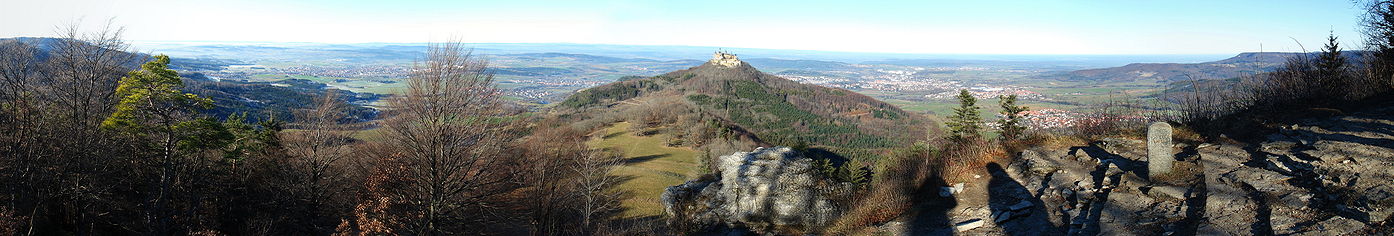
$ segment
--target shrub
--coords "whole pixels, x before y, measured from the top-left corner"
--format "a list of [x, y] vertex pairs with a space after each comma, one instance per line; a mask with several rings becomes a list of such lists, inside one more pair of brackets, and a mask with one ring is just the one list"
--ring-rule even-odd
[[28, 218], [21, 215], [16, 214], [14, 210], [4, 207], [0, 207], [0, 235], [19, 235], [22, 224]]
[[[1265, 133], [1269, 129], [1298, 119], [1342, 114], [1341, 109], [1356, 109], [1380, 102], [1372, 100], [1388, 99], [1389, 88], [1374, 76], [1380, 72], [1370, 68], [1385, 68], [1378, 65], [1361, 65], [1349, 63], [1346, 56], [1349, 52], [1342, 52], [1333, 34], [1323, 49], [1314, 57], [1300, 56], [1289, 59], [1285, 66], [1274, 72], [1244, 76], [1227, 83], [1209, 83], [1211, 87], [1201, 87], [1202, 82], [1192, 81], [1193, 93], [1187, 95], [1179, 104], [1180, 114], [1174, 120], [1214, 135], [1221, 133], [1242, 137]], [[1367, 63], [1384, 63], [1377, 59]]]
[[1019, 147], [1039, 147], [1049, 149], [1066, 149], [1070, 147], [1087, 145], [1089, 141], [1073, 135], [1065, 135], [1048, 132], [1028, 132], [1022, 140], [1014, 145], [1012, 145], [1019, 148], [1008, 147], [1008, 151], [1016, 152], [1025, 149]]
[[812, 162], [820, 175], [829, 180], [840, 183], [848, 183], [859, 187], [870, 182], [872, 176], [870, 169], [857, 160], [853, 159], [840, 164], [833, 163], [831, 159], [824, 158], [822, 159], [816, 159]]
[[986, 166], [990, 163], [999, 162], [1005, 154], [1000, 146], [990, 141], [978, 138], [972, 138], [942, 143], [940, 152], [928, 144], [920, 143], [892, 155], [883, 164], [872, 182], [871, 190], [865, 195], [855, 200], [850, 210], [825, 230], [823, 234], [834, 235], [850, 234], [860, 232], [869, 226], [887, 222], [896, 218], [910, 210], [915, 203], [916, 196], [931, 194], [923, 191], [935, 191], [946, 182], [964, 182], [974, 174], [985, 174]]
[[992, 141], [981, 139], [970, 139], [962, 141], [951, 142], [941, 149], [945, 150], [940, 155], [937, 165], [939, 170], [938, 176], [949, 182], [969, 182], [973, 174], [986, 175], [986, 166], [990, 163], [1005, 161], [1007, 156], [1001, 145], [995, 145]]
[[1104, 102], [1092, 105], [1091, 109], [1087, 111], [1070, 127], [1070, 131], [1080, 139], [1089, 140], [1097, 140], [1103, 137], [1116, 135], [1139, 136], [1147, 124], [1155, 115], [1147, 112], [1147, 108], [1138, 101], [1133, 99], [1128, 99], [1125, 94], [1122, 98], [1112, 98]]
[[882, 173], [874, 177], [870, 191], [866, 194], [857, 199], [853, 200], [852, 208], [830, 226], [824, 230], [824, 234], [831, 235], [841, 235], [859, 231], [865, 227], [892, 220], [911, 208], [913, 197], [924, 181], [934, 174], [930, 164], [933, 156], [937, 154], [929, 145], [921, 143], [893, 155], [886, 160], [878, 173]]

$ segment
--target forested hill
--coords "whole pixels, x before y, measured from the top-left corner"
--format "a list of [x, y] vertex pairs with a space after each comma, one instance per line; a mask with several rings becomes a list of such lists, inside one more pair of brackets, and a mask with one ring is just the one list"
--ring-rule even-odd
[[[1250, 52], [1239, 54], [1230, 58], [1217, 61], [1197, 63], [1134, 63], [1119, 67], [1080, 70], [1046, 76], [1052, 78], [1071, 81], [1096, 81], [1123, 82], [1143, 80], [1157, 80], [1161, 82], [1170, 82], [1195, 80], [1226, 79], [1233, 78], [1243, 75], [1262, 73], [1273, 71], [1283, 66], [1290, 59], [1298, 57], [1314, 58], [1316, 53], [1268, 52]], [[1353, 51], [1345, 54], [1351, 62], [1359, 62], [1363, 52]]]
[[[838, 154], [851, 157], [872, 157], [888, 148], [902, 147], [927, 136], [929, 123], [926, 119], [870, 97], [846, 90], [799, 83], [762, 72], [729, 54], [718, 53], [714, 59], [702, 65], [653, 77], [616, 82], [580, 91], [561, 103], [561, 107], [579, 110], [611, 108], [622, 109], [631, 106], [662, 101], [669, 106], [681, 106], [689, 109], [661, 108], [667, 110], [689, 110], [709, 123], [735, 126], [726, 128], [749, 132], [765, 144], [795, 146], [801, 143], [811, 146], [825, 148]], [[672, 117], [682, 114], [667, 114]], [[638, 115], [646, 112], [632, 112]]]
[[[247, 82], [210, 79], [202, 74], [185, 72], [186, 70], [204, 67], [221, 67], [226, 65], [213, 60], [201, 59], [173, 58], [169, 67], [180, 72], [180, 76], [184, 78], [185, 91], [215, 100], [213, 107], [202, 112], [221, 119], [233, 114], [245, 114], [249, 118], [255, 120], [267, 119], [273, 116], [282, 120], [293, 120], [293, 111], [310, 107], [311, 101], [327, 92], [339, 93], [342, 100], [348, 103], [349, 119], [356, 121], [366, 121], [376, 118], [377, 111], [364, 105], [383, 97], [376, 94], [358, 93], [342, 90], [331, 90], [326, 84], [305, 80], [285, 80], [273, 82]], [[46, 60], [66, 43], [68, 39], [24, 37], [20, 38], [0, 38], [0, 47], [10, 47], [25, 48], [32, 51], [34, 64]], [[123, 75], [128, 71], [138, 69], [139, 64], [149, 60], [153, 56], [149, 54], [121, 51], [109, 51], [118, 54], [112, 58], [130, 59], [112, 73]]]

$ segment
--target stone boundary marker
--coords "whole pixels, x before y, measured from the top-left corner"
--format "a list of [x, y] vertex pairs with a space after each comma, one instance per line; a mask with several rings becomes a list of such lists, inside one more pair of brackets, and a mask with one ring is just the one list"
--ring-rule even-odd
[[1156, 122], [1148, 126], [1147, 144], [1148, 172], [1149, 178], [1155, 181], [1157, 176], [1169, 173], [1172, 169], [1174, 159], [1172, 151], [1172, 136], [1173, 130], [1170, 124], [1163, 122]]

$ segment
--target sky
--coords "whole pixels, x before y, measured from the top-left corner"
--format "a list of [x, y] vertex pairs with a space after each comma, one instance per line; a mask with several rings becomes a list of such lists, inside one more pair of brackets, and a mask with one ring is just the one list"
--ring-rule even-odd
[[850, 0], [831, 1], [809, 0], [789, 1], [729, 0], [677, 1], [596, 0], [545, 1], [517, 0], [471, 1], [441, 0], [0, 0], [0, 37], [54, 36], [56, 27], [75, 23], [92, 31], [107, 23], [125, 28], [124, 38], [131, 41], [204, 41], [352, 43], [412, 43], [457, 40], [469, 43], [563, 43], [640, 45], [671, 45], [860, 52], [943, 54], [1077, 54], [1127, 55], [1144, 54], [1233, 54], [1241, 52], [1318, 50], [1328, 33], [1335, 33], [1346, 46], [1358, 46], [1361, 41], [1358, 26], [1361, 9], [1349, 0], [1019, 0], [919, 0], [897, 1]]

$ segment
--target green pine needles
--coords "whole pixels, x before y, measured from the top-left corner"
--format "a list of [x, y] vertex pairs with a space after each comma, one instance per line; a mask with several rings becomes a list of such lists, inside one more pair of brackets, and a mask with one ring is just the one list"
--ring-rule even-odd
[[954, 109], [954, 114], [950, 117], [947, 125], [951, 131], [951, 138], [955, 140], [960, 140], [981, 137], [981, 125], [980, 108], [975, 105], [977, 100], [973, 95], [964, 88], [957, 97], [960, 103], [960, 107]]
[[[129, 72], [127, 76], [122, 78], [115, 93], [120, 99], [113, 114], [103, 121], [102, 127], [120, 131], [137, 133], [154, 129], [172, 129], [183, 114], [190, 112], [197, 108], [208, 108], [213, 105], [210, 99], [187, 93], [182, 92], [183, 82], [176, 71], [168, 69], [170, 58], [165, 55], [157, 55], [155, 59], [142, 65], [140, 70]], [[161, 125], [151, 125], [140, 121], [152, 120]]]
[[1015, 95], [1010, 95], [1008, 96], [999, 96], [999, 105], [1002, 109], [1001, 113], [1002, 119], [998, 121], [998, 125], [1001, 130], [1001, 138], [1004, 140], [1014, 140], [1019, 138], [1026, 128], [1023, 124], [1024, 116], [1022, 112], [1027, 111], [1029, 108], [1022, 106], [1016, 104], [1017, 96]]

